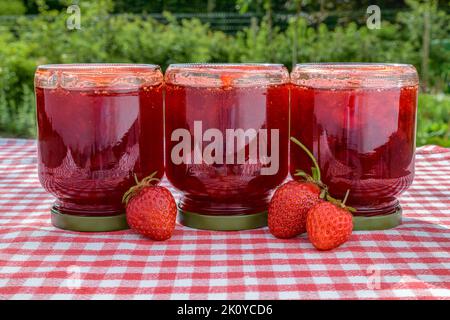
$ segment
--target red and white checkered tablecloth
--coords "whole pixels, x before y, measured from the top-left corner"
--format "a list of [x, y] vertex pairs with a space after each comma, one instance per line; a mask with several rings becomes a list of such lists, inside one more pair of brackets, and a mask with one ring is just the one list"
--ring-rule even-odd
[[37, 176], [35, 142], [30, 140], [0, 139], [0, 299], [322, 299], [380, 299], [450, 299], [450, 149], [431, 146], [419, 148], [417, 152], [416, 176], [414, 184], [400, 199], [404, 210], [404, 222], [400, 227], [388, 231], [355, 232], [346, 244], [330, 252], [317, 252], [304, 236], [290, 240], [273, 239], [266, 228], [239, 232], [218, 232], [200, 231], [177, 225], [174, 236], [168, 242], [152, 242], [130, 231], [103, 233], [81, 233], [58, 230], [51, 225], [49, 209], [54, 199], [41, 188]]

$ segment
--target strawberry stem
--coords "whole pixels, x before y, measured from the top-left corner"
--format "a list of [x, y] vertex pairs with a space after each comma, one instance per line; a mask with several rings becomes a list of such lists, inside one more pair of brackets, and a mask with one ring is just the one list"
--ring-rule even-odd
[[349, 195], [350, 189], [347, 189], [346, 193], [342, 202], [342, 205], [345, 206], [345, 204]]
[[303, 149], [312, 161], [314, 165], [317, 178], [317, 182], [321, 182], [321, 172], [318, 164], [314, 156], [307, 147], [302, 144], [299, 140], [294, 137], [290, 137], [290, 140], [296, 144]]
[[343, 200], [342, 201], [334, 198], [330, 195], [328, 191], [328, 187], [321, 181], [321, 172], [317, 161], [311, 151], [297, 139], [294, 136], [289, 139], [305, 151], [308, 156], [312, 161], [314, 165], [311, 169], [312, 176], [308, 175], [308, 174], [301, 170], [296, 170], [295, 176], [299, 176], [303, 178], [308, 182], [312, 182], [317, 184], [321, 189], [320, 195], [319, 197], [337, 206], [345, 209], [351, 212], [356, 212], [355, 208], [347, 206], [345, 204], [348, 198], [351, 189], [348, 189]]
[[136, 183], [137, 184], [133, 186], [123, 195], [122, 200], [122, 201], [126, 206], [131, 199], [131, 198], [140, 192], [140, 190], [146, 187], [152, 186], [155, 181], [156, 183], [160, 181], [158, 178], [155, 178], [156, 173], [157, 175], [157, 170], [150, 175], [139, 181], [136, 174], [134, 174], [134, 178]]
[[348, 198], [350, 191], [350, 189], [348, 189], [343, 200], [342, 201], [334, 198], [328, 194], [326, 195], [326, 199], [327, 201], [332, 203], [337, 206], [347, 210], [353, 213], [357, 211], [355, 208], [345, 205], [346, 202]]

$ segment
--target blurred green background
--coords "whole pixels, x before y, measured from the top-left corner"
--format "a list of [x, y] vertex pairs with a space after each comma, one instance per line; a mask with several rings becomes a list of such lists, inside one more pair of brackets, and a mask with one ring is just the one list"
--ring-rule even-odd
[[[420, 74], [421, 84], [419, 107], [417, 145], [434, 144], [450, 147], [450, 90], [449, 86], [450, 52], [449, 1], [427, 0], [397, 0], [375, 1], [381, 9], [382, 28], [370, 30], [366, 25], [367, 8], [373, 1], [277, 0], [153, 0], [91, 0], [68, 1], [52, 0], [0, 0], [0, 137], [35, 137], [35, 112], [33, 86], [34, 71], [37, 65], [49, 63], [98, 62], [123, 62], [160, 64], [164, 70], [171, 62], [280, 62], [290, 68], [297, 62], [335, 62], [344, 61], [409, 63], [415, 65]], [[74, 3], [81, 8], [81, 30], [69, 30], [65, 24], [70, 16], [66, 9]]]

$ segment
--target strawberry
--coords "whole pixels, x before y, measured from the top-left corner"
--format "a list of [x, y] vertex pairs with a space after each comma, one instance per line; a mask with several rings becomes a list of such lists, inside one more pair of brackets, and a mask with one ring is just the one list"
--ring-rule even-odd
[[291, 181], [284, 184], [276, 190], [270, 202], [268, 210], [268, 222], [269, 230], [276, 238], [292, 238], [306, 231], [306, 219], [308, 210], [320, 201], [320, 188], [315, 184], [308, 182]]
[[128, 225], [135, 231], [153, 240], [161, 241], [169, 239], [172, 235], [175, 227], [177, 209], [175, 201], [172, 195], [168, 189], [160, 186], [154, 186], [152, 183], [160, 180], [154, 177], [156, 173], [155, 171], [153, 174], [139, 182], [135, 176], [137, 185], [132, 187], [123, 195], [123, 201], [126, 205], [126, 214]]
[[291, 181], [284, 184], [276, 190], [269, 204], [268, 213], [268, 224], [269, 230], [275, 237], [282, 238], [292, 238], [306, 231], [306, 222], [307, 212], [325, 196], [326, 192], [326, 186], [320, 181], [320, 171], [317, 162], [311, 152], [295, 138], [291, 136], [291, 140], [303, 149], [312, 160], [315, 166], [312, 170], [312, 177], [301, 170], [297, 170], [296, 176], [300, 176], [304, 181]]
[[322, 201], [309, 210], [307, 217], [306, 228], [309, 239], [316, 249], [321, 250], [330, 250], [338, 247], [347, 241], [350, 237], [353, 228], [352, 215], [349, 211], [354, 209], [344, 205], [349, 193], [348, 190], [343, 202], [327, 196], [328, 201]]

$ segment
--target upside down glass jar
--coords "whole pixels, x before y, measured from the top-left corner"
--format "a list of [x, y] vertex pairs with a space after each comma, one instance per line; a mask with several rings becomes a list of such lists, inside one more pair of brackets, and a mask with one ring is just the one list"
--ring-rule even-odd
[[193, 228], [217, 230], [238, 230], [262, 227], [267, 224], [267, 213], [268, 199], [272, 190], [284, 180], [288, 172], [289, 88], [289, 74], [283, 65], [257, 64], [184, 64], [182, 65], [170, 65], [165, 75], [166, 89], [165, 101], [166, 141], [166, 175], [173, 185], [183, 193], [179, 206], [181, 222], [185, 225]]
[[[291, 74], [292, 89], [291, 94], [291, 135], [301, 141], [313, 154], [316, 158], [322, 173], [322, 180], [329, 188], [331, 195], [342, 199], [348, 189], [349, 193], [347, 204], [358, 210], [354, 214], [354, 229], [359, 230], [393, 228], [401, 223], [401, 208], [397, 197], [411, 185], [414, 175], [416, 115], [418, 92], [418, 74], [412, 65], [390, 64], [301, 64], [296, 66]], [[307, 172], [313, 164], [304, 151], [291, 143], [290, 164], [290, 171], [293, 176], [298, 168]]]
[[122, 199], [123, 194], [135, 183], [134, 174], [140, 179], [156, 171], [158, 177], [162, 177], [164, 168], [163, 125], [163, 98], [162, 93], [163, 77], [159, 67], [152, 65], [110, 64], [71, 64], [67, 65], [46, 65], [38, 67], [35, 76], [35, 84], [38, 130], [38, 169], [40, 181], [44, 188], [57, 198], [52, 209], [52, 222], [56, 227], [79, 231], [109, 231], [127, 228]]

